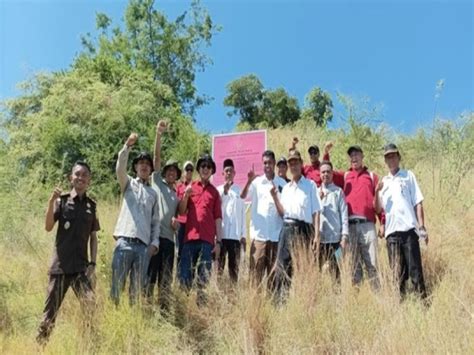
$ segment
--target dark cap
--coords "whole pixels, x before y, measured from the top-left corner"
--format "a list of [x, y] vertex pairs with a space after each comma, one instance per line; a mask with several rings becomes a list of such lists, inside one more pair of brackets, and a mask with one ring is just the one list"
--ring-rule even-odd
[[224, 171], [227, 167], [231, 167], [234, 168], [234, 164], [232, 159], [225, 159], [223, 163], [223, 167]]
[[215, 174], [216, 170], [216, 165], [211, 156], [207, 154], [206, 154], [199, 158], [199, 159], [196, 164], [196, 169], [199, 170], [201, 165], [205, 162], [210, 164], [212, 168], [212, 174]]
[[316, 154], [318, 154], [320, 153], [320, 150], [318, 146], [316, 145], [312, 145], [308, 148], [308, 152], [310, 155], [313, 150]]
[[287, 160], [289, 163], [292, 160], [298, 160], [302, 162], [301, 154], [296, 150], [292, 150], [289, 154]]
[[148, 152], [142, 151], [133, 159], [132, 164], [132, 169], [135, 174], [136, 172], [135, 166], [139, 161], [143, 160], [148, 161], [149, 165], [150, 164], [152, 172], [154, 169], [153, 164], [153, 160], [151, 156]]
[[282, 156], [278, 161], [276, 165], [279, 166], [280, 164], [284, 164], [287, 165], [287, 160], [286, 158]]
[[399, 153], [398, 147], [393, 143], [390, 143], [384, 146], [384, 156], [393, 153]]
[[351, 145], [347, 151], [348, 156], [349, 155], [354, 151], [358, 152], [363, 153], [363, 152], [362, 148], [358, 145], [352, 145], [352, 147]]
[[166, 174], [166, 171], [170, 168], [175, 168], [177, 173], [177, 179], [178, 181], [181, 177], [182, 173], [177, 161], [173, 159], [171, 159], [167, 161], [162, 170], [162, 177], [164, 178]]

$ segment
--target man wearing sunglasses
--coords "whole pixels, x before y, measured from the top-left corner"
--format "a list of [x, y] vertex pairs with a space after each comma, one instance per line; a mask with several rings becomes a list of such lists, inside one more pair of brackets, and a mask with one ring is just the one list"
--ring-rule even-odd
[[192, 286], [195, 276], [197, 276], [198, 294], [198, 303], [204, 301], [204, 295], [202, 290], [208, 282], [212, 264], [212, 252], [217, 260], [220, 255], [220, 250], [222, 243], [222, 215], [220, 194], [216, 188], [210, 181], [211, 176], [216, 172], [216, 166], [212, 158], [208, 155], [204, 155], [198, 161], [196, 165], [199, 176], [199, 180], [193, 182], [188, 185], [185, 190], [184, 195], [179, 205], [180, 214], [186, 214], [187, 218], [183, 248], [179, 268], [179, 277], [181, 285], [188, 289]]

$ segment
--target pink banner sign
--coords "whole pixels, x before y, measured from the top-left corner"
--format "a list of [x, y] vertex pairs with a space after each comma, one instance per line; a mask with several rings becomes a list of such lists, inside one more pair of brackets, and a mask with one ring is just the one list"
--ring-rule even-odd
[[212, 155], [217, 167], [216, 173], [213, 177], [213, 183], [216, 187], [224, 183], [224, 179], [222, 174], [223, 170], [223, 163], [225, 159], [232, 159], [234, 163], [236, 174], [234, 181], [239, 187], [243, 188], [247, 181], [247, 173], [253, 166], [257, 175], [263, 174], [262, 158], [262, 154], [267, 148], [267, 139], [265, 130], [252, 131], [218, 135], [212, 136]]

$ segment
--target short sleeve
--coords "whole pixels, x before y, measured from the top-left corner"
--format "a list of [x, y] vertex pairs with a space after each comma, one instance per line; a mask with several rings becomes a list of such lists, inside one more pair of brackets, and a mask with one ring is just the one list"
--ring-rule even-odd
[[416, 178], [413, 173], [409, 170], [410, 188], [410, 193], [412, 201], [411, 201], [413, 206], [415, 206], [422, 202], [424, 198], [418, 185]]

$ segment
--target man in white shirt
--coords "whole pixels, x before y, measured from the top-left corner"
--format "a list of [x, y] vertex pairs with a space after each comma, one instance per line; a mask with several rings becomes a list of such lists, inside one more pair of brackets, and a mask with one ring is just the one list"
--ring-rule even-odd
[[419, 293], [422, 298], [426, 298], [426, 292], [423, 275], [419, 242], [420, 236], [428, 244], [428, 236], [424, 224], [423, 197], [414, 175], [411, 171], [399, 168], [401, 158], [398, 148], [394, 143], [386, 144], [384, 154], [389, 173], [378, 185], [376, 190], [375, 207], [378, 212], [385, 210], [385, 235], [387, 242], [390, 266], [397, 274], [401, 295], [406, 294], [406, 281], [411, 278], [415, 291]]
[[285, 185], [279, 199], [277, 187], [275, 185], [271, 191], [278, 212], [284, 221], [279, 240], [275, 270], [276, 296], [282, 300], [287, 292], [291, 284], [292, 270], [292, 252], [299, 248], [306, 252], [310, 251], [312, 246], [318, 250], [320, 239], [320, 234], [319, 229], [321, 205], [317, 187], [314, 181], [305, 178], [302, 174], [302, 166], [303, 162], [300, 153], [294, 150], [289, 153], [287, 161], [292, 175], [292, 181]]
[[[282, 217], [278, 214], [271, 192], [272, 188], [276, 186], [278, 195], [286, 184], [283, 179], [275, 175], [275, 155], [273, 151], [268, 150], [262, 153], [262, 160], [264, 168], [264, 175], [257, 177], [253, 169], [248, 173], [248, 180], [241, 194], [241, 198], [245, 199], [249, 194], [251, 198], [251, 209], [250, 232], [251, 243], [250, 256], [250, 271], [256, 284], [260, 285], [265, 275], [269, 276], [275, 262], [279, 236], [283, 223]], [[269, 279], [268, 287], [273, 287], [273, 280]]]
[[320, 221], [320, 230], [321, 238], [319, 252], [319, 264], [320, 270], [327, 261], [331, 273], [338, 281], [340, 278], [340, 273], [337, 254], [343, 250], [348, 243], [349, 233], [348, 209], [342, 189], [333, 183], [333, 166], [331, 162], [327, 161], [323, 161], [320, 166], [320, 171], [322, 183], [320, 190], [320, 196], [322, 205], [322, 209]]
[[230, 278], [235, 284], [238, 279], [241, 245], [245, 251], [246, 235], [245, 202], [240, 196], [241, 192], [240, 187], [234, 184], [235, 170], [233, 161], [230, 158], [223, 161], [223, 175], [226, 182], [217, 188], [221, 197], [222, 207], [222, 228], [223, 232], [222, 247], [218, 263], [219, 272], [222, 276], [225, 267], [226, 257], [228, 261], [228, 269]]

